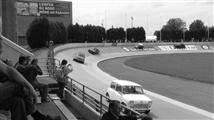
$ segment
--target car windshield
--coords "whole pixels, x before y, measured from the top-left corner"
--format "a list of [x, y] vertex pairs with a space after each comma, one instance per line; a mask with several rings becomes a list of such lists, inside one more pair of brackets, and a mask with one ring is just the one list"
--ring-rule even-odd
[[86, 56], [82, 53], [79, 53], [80, 58], [81, 57], [85, 57]]
[[126, 94], [144, 94], [143, 89], [142, 90], [141, 86], [123, 86], [123, 93]]

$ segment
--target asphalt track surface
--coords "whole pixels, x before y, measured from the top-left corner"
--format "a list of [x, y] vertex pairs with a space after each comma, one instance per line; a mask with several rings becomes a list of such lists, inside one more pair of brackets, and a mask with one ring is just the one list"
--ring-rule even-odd
[[210, 112], [214, 112], [213, 107], [214, 107], [213, 102], [214, 98], [214, 85], [210, 83], [197, 82], [197, 81], [190, 80], [178, 78], [173, 77], [154, 73], [141, 70], [130, 67], [123, 64], [128, 60], [133, 59], [133, 57], [122, 57], [124, 58], [119, 58], [106, 60], [99, 63], [98, 65], [102, 70], [119, 79], [125, 79], [130, 80], [136, 82], [140, 84], [147, 90], [175, 99], [180, 101], [200, 108], [206, 110]]
[[[87, 49], [74, 49], [63, 51], [63, 52], [56, 55], [55, 57], [61, 60], [62, 59], [66, 59], [71, 63], [72, 63], [74, 70], [73, 72], [69, 74], [69, 76], [80, 82], [101, 93], [104, 95], [111, 81], [115, 78], [108, 74], [102, 71], [97, 67], [97, 63], [103, 60], [120, 56], [126, 56], [135, 55], [142, 54], [140, 55], [147, 54], [148, 54], [148, 52], [140, 53], [127, 53], [123, 50], [119, 48], [105, 48], [101, 49], [102, 54], [99, 56], [93, 56], [87, 53]], [[181, 103], [177, 100], [168, 98], [168, 94], [163, 96], [146, 90], [145, 89], [146, 93], [153, 101], [152, 109], [149, 115], [153, 117], [154, 120], [162, 120], [160, 119], [169, 120], [204, 120], [212, 120], [213, 118], [213, 113], [199, 109], [198, 108], [194, 106], [190, 106], [186, 104]], [[77, 63], [72, 60], [74, 55], [73, 54], [77, 51], [81, 51], [85, 53], [86, 53], [87, 59], [86, 57], [86, 62], [85, 64], [81, 64]], [[159, 75], [152, 73], [150, 73], [145, 71], [138, 76], [146, 76], [151, 79], [159, 79], [163, 80], [168, 79], [175, 79], [173, 78], [169, 78], [169, 76]], [[120, 68], [120, 73], [124, 74], [126, 78], [122, 78], [125, 77], [122, 75], [118, 76], [122, 79], [134, 79], [132, 78], [126, 74], [125, 69], [122, 67], [128, 67], [123, 65], [121, 66], [117, 66], [117, 67], [113, 69], [116, 70], [116, 68]], [[129, 72], [134, 74], [137, 73], [134, 68], [129, 68], [128, 69], [136, 72]], [[147, 88], [151, 88], [154, 84], [151, 83], [147, 85], [146, 84]], [[149, 54], [157, 54], [160, 52], [151, 52], [150, 50]], [[172, 84], [167, 81], [162, 81], [166, 84]], [[169, 87], [167, 90], [173, 89]], [[95, 98], [97, 97], [98, 98], [100, 96], [94, 96]], [[186, 92], [192, 92], [190, 91], [183, 91]], [[135, 77], [139, 75], [134, 75]], [[175, 84], [179, 84], [181, 83], [177, 83]], [[118, 62], [117, 65], [119, 65]], [[138, 80], [140, 79], [135, 79]], [[140, 81], [135, 81], [138, 82]]]

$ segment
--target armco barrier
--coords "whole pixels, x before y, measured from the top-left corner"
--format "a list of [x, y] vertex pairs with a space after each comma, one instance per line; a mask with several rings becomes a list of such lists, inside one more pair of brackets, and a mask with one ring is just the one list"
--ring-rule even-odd
[[[59, 52], [60, 52], [67, 49], [83, 48], [90, 47], [115, 47], [111, 45], [113, 44], [111, 43], [68, 43], [70, 44], [66, 44], [55, 47], [54, 50], [55, 55]], [[190, 45], [194, 45], [198, 46], [205, 45], [209, 46], [209, 48], [214, 48], [214, 42], [184, 42], [181, 44]], [[165, 43], [159, 42], [161, 43], [156, 42], [158, 43], [142, 43], [146, 46], [152, 46], [156, 49], [160, 49], [159, 48], [158, 46], [164, 46], [169, 45], [180, 44], [179, 42], [177, 43], [167, 42], [169, 43]], [[120, 47], [124, 46], [126, 47], [129, 46], [134, 46], [138, 43], [117, 43], [117, 46], [122, 46]]]
[[[54, 48], [54, 51], [55, 55], [59, 52], [60, 52], [67, 49], [83, 48], [88, 47], [113, 47], [112, 44], [113, 43], [68, 43], [70, 44], [61, 45]], [[117, 46], [133, 46], [137, 43], [117, 43]]]

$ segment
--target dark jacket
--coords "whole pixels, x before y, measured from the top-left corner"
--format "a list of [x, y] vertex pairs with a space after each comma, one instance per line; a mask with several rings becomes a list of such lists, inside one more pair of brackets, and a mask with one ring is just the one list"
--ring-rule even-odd
[[104, 113], [101, 119], [102, 120], [118, 120], [118, 117], [114, 116], [111, 112], [108, 112]]
[[114, 115], [110, 112], [105, 112], [107, 113], [104, 113], [101, 119], [102, 120], [137, 120], [137, 117], [135, 116], [118, 116], [118, 117]]
[[27, 73], [26, 72], [26, 66], [24, 65], [19, 64], [16, 66], [16, 70], [20, 72], [18, 73], [20, 73], [26, 78]]
[[41, 69], [38, 65], [28, 65], [26, 68], [26, 78], [33, 86], [35, 82], [39, 82], [37, 80], [37, 75], [42, 75], [43, 73]]

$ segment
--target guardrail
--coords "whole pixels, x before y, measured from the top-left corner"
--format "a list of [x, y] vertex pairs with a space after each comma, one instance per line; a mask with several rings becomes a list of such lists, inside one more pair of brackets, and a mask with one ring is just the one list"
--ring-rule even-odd
[[[87, 104], [88, 105], [96, 111], [101, 115], [106, 112], [107, 112], [108, 108], [108, 107], [105, 103], [104, 105], [104, 100], [108, 100], [110, 99], [105, 96], [92, 89], [81, 83], [69, 77], [68, 80], [69, 78], [68, 82], [69, 81], [68, 85], [66, 87], [71, 93], [77, 97], [82, 100], [82, 102]], [[97, 100], [95, 97], [93, 96], [97, 96]], [[92, 94], [89, 94], [90, 93]]]
[[[100, 114], [100, 117], [104, 113], [108, 111], [108, 101], [110, 101], [111, 100], [107, 97], [94, 90], [79, 82], [69, 77], [68, 78], [68, 82], [69, 80], [68, 86], [67, 84], [66, 89], [70, 91], [72, 94], [73, 95], [79, 98], [84, 103], [85, 103], [93, 109]], [[124, 114], [127, 114], [138, 115], [142, 114], [138, 112], [122, 104], [121, 103], [122, 110], [127, 112]], [[121, 111], [122, 115], [123, 114], [125, 113]], [[95, 97], [96, 96], [98, 97]]]

